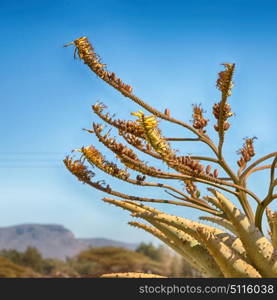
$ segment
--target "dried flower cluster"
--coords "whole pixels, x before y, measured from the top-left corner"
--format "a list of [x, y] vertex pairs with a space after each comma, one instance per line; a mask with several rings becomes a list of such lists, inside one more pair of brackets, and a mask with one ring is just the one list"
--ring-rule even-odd
[[199, 130], [201, 133], [205, 133], [207, 131], [203, 129], [207, 126], [209, 120], [204, 118], [203, 115], [204, 110], [203, 109], [201, 106], [202, 105], [193, 105], [193, 116], [192, 114], [193, 120], [193, 126], [194, 128]]
[[[160, 157], [153, 152], [151, 152], [152, 147], [143, 139], [139, 138], [134, 135], [129, 133], [124, 133], [124, 132], [118, 135], [122, 135], [123, 137], [128, 143], [141, 151], [153, 156], [157, 158], [159, 158]], [[127, 129], [126, 132], [128, 132]]]
[[201, 164], [199, 160], [194, 160], [189, 156], [182, 156], [178, 157], [178, 155], [175, 159], [180, 162], [183, 166], [188, 166], [186, 167], [190, 168], [192, 174], [196, 176], [208, 176], [212, 178], [217, 178], [218, 176], [218, 169], [214, 169], [213, 173], [212, 171], [211, 173], [212, 168], [211, 165], [207, 165], [206, 168], [205, 168], [203, 164]]
[[223, 63], [225, 64], [221, 64], [225, 67], [225, 70], [220, 72], [219, 73], [218, 75], [217, 84], [216, 84], [218, 88], [224, 95], [229, 96], [231, 95], [231, 91], [233, 87], [233, 84], [232, 79], [235, 66], [235, 64]]
[[[214, 128], [218, 133], [218, 145], [209, 136], [208, 119], [204, 118], [204, 111], [201, 105], [193, 105], [192, 125], [172, 117], [169, 107], [162, 113], [133, 94], [131, 86], [125, 84], [112, 72], [108, 72], [86, 37], [82, 37], [69, 44], [74, 44], [79, 56], [97, 76], [148, 112], [147, 116], [143, 110], [131, 114], [137, 117], [136, 121], [116, 119], [108, 113], [104, 113], [105, 105], [99, 102], [92, 106], [93, 112], [111, 128], [105, 133], [101, 124], [93, 123], [93, 128], [87, 131], [93, 134], [100, 143], [112, 152], [123, 168], [108, 160], [93, 145], [79, 149], [82, 158], [75, 160], [66, 156], [64, 162], [69, 171], [81, 181], [108, 194], [121, 199], [103, 198], [105, 202], [118, 206], [130, 212], [132, 217], [141, 218], [151, 225], [138, 222], [130, 222], [130, 225], [140, 228], [154, 235], [182, 256], [195, 268], [206, 277], [277, 277], [277, 212], [272, 211], [269, 206], [277, 196], [274, 192], [277, 182], [275, 171], [277, 164], [277, 151], [261, 157], [246, 168], [246, 164], [255, 156], [253, 143], [255, 138], [246, 138], [243, 146], [238, 152], [241, 156], [238, 162], [239, 169], [235, 173], [223, 157], [223, 147], [225, 139], [225, 133], [231, 126], [227, 120], [233, 115], [230, 105], [227, 101], [233, 86], [232, 80], [235, 64], [224, 63], [225, 70], [218, 74], [217, 86], [221, 93], [221, 100], [213, 105], [212, 112], [216, 121]], [[137, 186], [141, 189], [148, 187], [162, 188], [171, 199], [150, 198], [124, 194], [112, 188], [102, 180], [93, 183], [90, 179], [96, 175], [85, 165], [86, 161], [111, 176]], [[207, 214], [199, 219], [213, 223], [217, 226], [210, 226], [181, 217], [167, 214], [155, 208], [144, 205], [142, 202], [162, 203], [188, 207], [198, 210]], [[266, 169], [270, 169], [270, 180], [267, 194], [263, 200], [247, 187], [248, 176]], [[187, 143], [191, 142], [204, 143], [212, 152], [214, 156], [177, 155], [172, 143], [181, 141]], [[159, 126], [160, 119], [179, 126], [196, 135], [196, 138], [185, 137], [164, 137]], [[167, 166], [164, 170], [151, 166], [140, 158], [141, 152], [158, 161], [162, 161]], [[268, 221], [270, 239], [263, 234], [262, 221], [264, 210]], [[123, 142], [119, 142], [116, 137], [109, 137], [112, 127], [116, 129]], [[236, 198], [240, 206], [236, 206], [224, 195], [219, 190]], [[202, 196], [198, 187], [199, 184], [210, 186], [206, 189], [209, 194]], [[128, 273], [106, 275], [106, 277], [129, 277], [134, 275]], [[250, 197], [256, 201], [255, 211], [250, 204]], [[270, 159], [274, 159], [271, 164], [257, 166]], [[169, 183], [158, 182], [167, 179]], [[148, 182], [149, 178], [153, 178], [153, 182]], [[143, 273], [137, 277], [146, 277]], [[219, 170], [223, 176], [219, 178]]]
[[99, 117], [110, 125], [115, 126], [118, 130], [120, 135], [123, 133], [129, 133], [138, 137], [143, 137], [144, 133], [143, 129], [142, 128], [138, 122], [134, 122], [130, 120], [127, 121], [119, 119], [114, 120], [110, 115], [109, 113], [103, 114], [103, 110], [107, 107], [102, 103], [97, 103], [92, 106], [93, 110]]
[[67, 157], [64, 159], [64, 163], [68, 170], [74, 175], [81, 181], [85, 183], [90, 182], [91, 179], [95, 174], [85, 166], [81, 160], [77, 160], [73, 161], [71, 158]]
[[254, 137], [252, 138], [245, 138], [245, 142], [242, 148], [238, 150], [237, 154], [241, 154], [241, 156], [237, 163], [239, 167], [245, 167], [247, 163], [248, 162], [249, 162], [254, 155], [255, 155], [253, 141], [258, 138]]
[[108, 73], [108, 75], [107, 75], [110, 81], [115, 83], [117, 84], [119, 88], [124, 89], [126, 92], [131, 93], [132, 93], [132, 88], [131, 86], [124, 83], [123, 83], [121, 79], [116, 77], [115, 73], [111, 72], [113, 73]]
[[87, 146], [89, 147], [82, 147], [80, 150], [89, 163], [97, 167], [108, 174], [123, 180], [129, 178], [130, 174], [126, 172], [126, 171], [119, 168], [117, 166], [115, 163], [107, 161], [103, 156], [96, 148], [92, 146]]
[[[182, 156], [180, 157], [176, 157], [176, 160], [180, 162], [183, 166], [188, 166], [186, 167], [190, 168], [191, 172], [196, 175], [203, 174], [204, 174], [204, 165], [201, 164], [199, 160], [194, 160], [189, 156]], [[207, 175], [211, 175], [209, 174], [207, 173]]]
[[197, 188], [197, 187], [193, 182], [189, 180], [185, 180], [184, 182], [186, 187], [186, 191], [193, 197], [198, 198], [200, 197], [200, 192]]
[[[68, 46], [72, 44], [75, 44], [76, 48], [75, 49], [78, 53], [79, 58], [83, 60], [85, 64], [87, 64], [91, 69], [93, 71], [102, 79], [104, 79], [111, 82], [117, 86], [119, 88], [124, 90], [128, 93], [132, 93], [132, 87], [122, 82], [121, 78], [116, 77], [115, 73], [107, 71], [105, 67], [106, 65], [101, 63], [100, 57], [95, 53], [94, 49], [88, 40], [87, 37], [82, 37], [78, 39], [77, 39], [73, 42], [70, 43], [64, 46]], [[75, 58], [75, 53], [74, 56]]]
[[130, 158], [134, 160], [138, 160], [138, 158], [134, 151], [123, 144], [122, 143], [118, 143], [115, 138], [111, 137], [109, 137], [109, 133], [108, 133], [104, 135], [101, 134], [103, 130], [103, 126], [102, 126], [99, 124], [93, 123], [93, 127], [95, 135], [96, 135], [100, 142], [104, 144], [107, 147], [113, 152], [116, 154], [117, 158], [122, 158], [122, 155], [128, 156]]
[[[226, 120], [232, 116], [233, 116], [233, 113], [231, 112], [231, 108], [230, 104], [226, 103], [225, 103], [222, 110], [223, 128], [224, 131], [228, 130], [230, 127], [230, 123], [226, 121]], [[218, 123], [214, 125], [214, 129], [217, 131], [219, 131], [219, 126], [220, 112], [221, 110], [220, 105], [222, 104], [218, 103], [215, 103], [213, 107], [213, 113], [218, 122]]]

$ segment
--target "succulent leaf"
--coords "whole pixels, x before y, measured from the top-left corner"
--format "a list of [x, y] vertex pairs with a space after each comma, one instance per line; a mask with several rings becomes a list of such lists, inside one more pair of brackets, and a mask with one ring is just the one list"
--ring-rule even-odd
[[253, 223], [250, 223], [249, 219], [231, 202], [222, 194], [220, 192], [210, 189], [213, 193], [219, 200], [226, 214], [238, 233], [241, 240], [247, 252], [248, 257], [252, 260], [254, 265], [263, 277], [277, 277], [277, 252], [272, 245]]
[[183, 218], [165, 214], [166, 213], [154, 213], [144, 212], [142, 213], [133, 213], [132, 216], [138, 217], [149, 220], [156, 221], [170, 225], [175, 227], [181, 230], [185, 233], [191, 235], [193, 238], [198, 239], [197, 228], [204, 228], [210, 232], [217, 235], [217, 237], [221, 239], [225, 244], [231, 247], [236, 251], [238, 255], [242, 256], [244, 259], [248, 259], [244, 248], [239, 238], [233, 236], [219, 229], [193, 221]]
[[231, 232], [235, 235], [237, 235], [237, 233], [231, 222], [225, 219], [220, 217], [206, 216], [202, 216], [198, 218], [201, 220], [204, 220], [212, 222], [223, 227]]
[[187, 257], [187, 261], [199, 271], [204, 274], [208, 277], [222, 277], [222, 274], [219, 268], [215, 262], [213, 258], [199, 242], [189, 235], [180, 230], [176, 229], [175, 227], [164, 224], [157, 222], [151, 223], [167, 236], [171, 238], [174, 242], [183, 252], [183, 256]]
[[197, 231], [199, 236], [203, 243], [206, 247], [209, 252], [214, 258], [223, 273], [225, 277], [235, 277], [239, 278], [251, 277], [260, 278], [261, 276], [255, 268], [246, 262], [237, 255], [234, 250], [229, 247], [225, 244], [212, 233], [203, 228], [198, 228]]
[[166, 244], [171, 248], [181, 255], [189, 264], [201, 273], [206, 276], [207, 276], [211, 275], [197, 262], [197, 258], [196, 258], [184, 251], [183, 246], [182, 244], [180, 248], [180, 241], [178, 240], [176, 244], [176, 240], [171, 239], [166, 230], [163, 230], [164, 225], [157, 223], [159, 222], [151, 222], [151, 224], [155, 225], [155, 227], [144, 224], [137, 222], [129, 222], [130, 225], [135, 226], [139, 228], [141, 228], [155, 236]]

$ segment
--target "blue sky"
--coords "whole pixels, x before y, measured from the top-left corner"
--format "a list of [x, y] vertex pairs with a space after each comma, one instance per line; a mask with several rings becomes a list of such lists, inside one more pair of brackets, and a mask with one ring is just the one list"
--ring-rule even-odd
[[[1, 139], [0, 160], [0, 178], [1, 194], [0, 227], [24, 223], [56, 223], [64, 225], [80, 237], [103, 237], [135, 242], [154, 240], [150, 235], [126, 225], [130, 218], [126, 212], [101, 202], [103, 194], [78, 182], [63, 166], [62, 160], [72, 149], [93, 143], [101, 149], [94, 138], [80, 129], [90, 128], [92, 121], [98, 121], [91, 111], [91, 105], [102, 100], [118, 117], [129, 118], [130, 112], [137, 110], [137, 106], [103, 83], [80, 61], [73, 59], [73, 48], [62, 48], [64, 44], [84, 35], [88, 36], [104, 63], [122, 79], [133, 86], [135, 94], [162, 111], [169, 106], [173, 116], [188, 122], [191, 118], [191, 103], [202, 103], [213, 125], [212, 106], [221, 97], [215, 86], [217, 74], [222, 68], [219, 63], [236, 62], [235, 89], [229, 101], [236, 116], [231, 119], [232, 126], [227, 134], [224, 152], [229, 163], [236, 168], [236, 150], [241, 147], [244, 137], [257, 136], [256, 147], [257, 157], [276, 151], [277, 63], [277, 1], [176, 1], [124, 0], [84, 1], [2, 1], [0, 13], [1, 43], [0, 53], [1, 67], [0, 73], [1, 87], [0, 132]], [[269, 173], [265, 171], [250, 180], [250, 185], [259, 196], [264, 196]], [[199, 214], [189, 209], [163, 206], [165, 211], [195, 219]], [[182, 153], [209, 154], [208, 148], [191, 144], [183, 144]], [[184, 130], [161, 123], [166, 132], [181, 136], [192, 136]], [[122, 184], [122, 191], [131, 194], [138, 193], [136, 188]], [[151, 194], [165, 197], [163, 191], [142, 190], [141, 195]], [[211, 125], [208, 132], [216, 137]], [[118, 181], [112, 180], [113, 185], [118, 185]], [[99, 179], [104, 179], [103, 174], [99, 174]], [[276, 209], [275, 203], [271, 207]]]

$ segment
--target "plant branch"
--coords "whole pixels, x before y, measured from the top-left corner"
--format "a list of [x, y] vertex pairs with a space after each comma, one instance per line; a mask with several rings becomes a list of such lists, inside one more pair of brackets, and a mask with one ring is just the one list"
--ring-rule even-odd
[[259, 204], [256, 211], [255, 220], [255, 224], [262, 232], [262, 218], [264, 211], [268, 205], [272, 202], [276, 195], [273, 195], [273, 193], [275, 185], [275, 169], [277, 162], [277, 153], [275, 157], [271, 166], [270, 182], [269, 186], [269, 190], [267, 195], [263, 201]]
[[272, 152], [274, 153], [271, 153], [260, 158], [255, 161], [242, 173], [240, 177], [240, 181], [244, 180], [244, 179], [247, 175], [250, 170], [251, 170], [259, 164], [264, 161], [268, 159], [277, 155], [277, 152]]
[[164, 139], [167, 141], [201, 141], [201, 139], [199, 138], [175, 138], [165, 137]]

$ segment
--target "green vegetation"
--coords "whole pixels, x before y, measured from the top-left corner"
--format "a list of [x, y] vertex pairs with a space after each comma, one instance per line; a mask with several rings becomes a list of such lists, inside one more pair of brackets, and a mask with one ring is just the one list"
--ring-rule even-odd
[[164, 251], [162, 250], [164, 249], [163, 246], [156, 247], [151, 243], [145, 243], [143, 242], [137, 247], [136, 252], [141, 253], [156, 261], [161, 261], [162, 259], [162, 255]]
[[167, 277], [201, 277], [201, 274], [193, 268], [179, 255], [171, 251], [163, 245], [156, 247], [151, 243], [146, 243], [142, 242], [137, 248], [136, 251], [145, 255], [152, 259], [152, 260], [157, 261], [163, 266], [163, 268], [160, 274]]
[[[70, 275], [75, 276], [78, 274], [74, 270], [70, 268], [66, 262], [56, 259], [47, 259], [43, 258], [40, 252], [34, 247], [28, 247], [24, 252], [20, 252], [16, 250], [12, 249], [6, 250], [2, 250], [0, 253], [0, 257], [9, 261], [21, 268], [27, 268], [32, 270], [37, 273], [41, 276], [51, 276]], [[2, 275], [6, 273], [4, 273], [0, 276], [3, 277]]]
[[28, 247], [25, 252], [20, 252], [16, 250], [12, 249], [8, 250], [3, 250], [0, 252], [0, 256], [4, 257], [9, 260], [16, 264], [23, 266], [32, 268], [35, 271], [40, 273], [43, 271], [44, 265], [44, 261], [39, 251], [34, 247]]
[[129, 250], [123, 248], [111, 247], [103, 247], [99, 248], [92, 248], [82, 252], [73, 260], [73, 266], [79, 271], [81, 275], [89, 276], [97, 276], [101, 275], [105, 273], [116, 272], [127, 272], [127, 271], [151, 273], [162, 272], [162, 267], [159, 263], [140, 253]]
[[23, 253], [13, 249], [7, 250], [0, 251], [0, 277], [98, 277], [106, 273], [139, 272], [152, 274], [159, 273], [168, 277], [199, 277], [199, 274], [188, 265], [180, 256], [173, 253], [163, 246], [156, 247], [151, 243], [141, 243], [135, 251], [117, 247], [109, 247], [89, 248], [72, 258], [68, 258], [64, 261], [56, 259], [43, 258], [39, 251], [33, 247], [28, 247]]
[[35, 277], [39, 277], [39, 274], [37, 274], [32, 270], [29, 268], [24, 267], [16, 264], [7, 259], [8, 258], [2, 257], [0, 255], [0, 278], [15, 278], [19, 277], [22, 278]]

